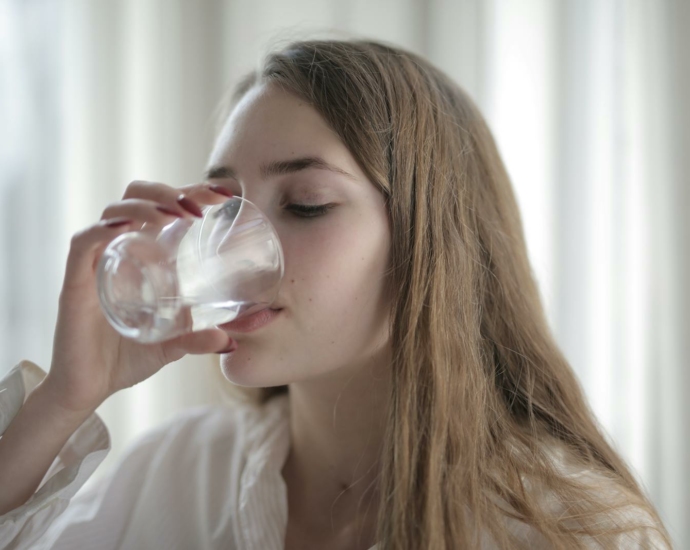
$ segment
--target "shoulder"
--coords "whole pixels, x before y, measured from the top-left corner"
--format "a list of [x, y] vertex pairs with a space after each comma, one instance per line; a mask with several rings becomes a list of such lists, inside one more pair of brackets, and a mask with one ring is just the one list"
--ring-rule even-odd
[[[262, 408], [240, 404], [236, 405], [198, 405], [182, 410], [136, 439], [128, 446], [105, 477], [87, 493], [72, 501], [54, 537], [62, 536], [66, 526], [74, 525], [75, 529], [87, 521], [93, 532], [116, 534], [126, 547], [148, 548], [156, 545], [161, 531], [172, 534], [180, 548], [193, 548], [199, 534], [219, 530], [232, 537], [234, 511], [239, 501], [244, 468], [253, 461], [247, 459], [247, 454], [258, 434], [262, 434], [281, 413], [280, 407]], [[190, 509], [205, 513], [190, 514]], [[151, 529], [152, 522], [159, 527], [155, 530]]]
[[[621, 482], [605, 471], [583, 465], [571, 457], [561, 446], [551, 445], [547, 451], [560, 475], [568, 479], [578, 482], [593, 501], [598, 503], [604, 511], [597, 520], [596, 525], [612, 533], [622, 531], [613, 537], [616, 541], [605, 546], [617, 549], [635, 550], [648, 549], [669, 549], [661, 534], [663, 527], [650, 509], [635, 495], [625, 488]], [[565, 505], [553, 498], [547, 498], [548, 505], [563, 514]], [[603, 548], [594, 538], [586, 539], [587, 548]]]
[[158, 507], [172, 499], [178, 501], [185, 500], [187, 506], [201, 505], [205, 502], [214, 502], [222, 509], [221, 503], [238, 494], [242, 475], [247, 465], [256, 461], [252, 459], [252, 453], [265, 451], [261, 444], [266, 442], [271, 431], [284, 431], [284, 423], [278, 422], [282, 415], [281, 403], [276, 402], [269, 407], [239, 404], [195, 406], [182, 410], [152, 429], [145, 432], [128, 445], [96, 489], [104, 500], [114, 503], [129, 502], [131, 506]]
[[[553, 547], [552, 538], [563, 532], [564, 536], [575, 536], [581, 548], [592, 549], [639, 550], [646, 549], [671, 550], [664, 538], [664, 529], [654, 512], [636, 492], [626, 488], [623, 482], [614, 473], [580, 460], [560, 442], [548, 439], [541, 441], [537, 457], [532, 460], [533, 466], [520, 473], [521, 480], [534, 514], [544, 520], [547, 531], [543, 531], [519, 513], [504, 499], [500, 499], [500, 505], [511, 512], [506, 516], [508, 531], [527, 548], [544, 549]], [[521, 451], [516, 445], [516, 453]]]
[[146, 455], [151, 459], [155, 456], [158, 462], [174, 462], [182, 464], [190, 460], [195, 461], [211, 454], [219, 456], [239, 456], [249, 446], [265, 437], [267, 433], [285, 418], [285, 399], [277, 399], [263, 406], [244, 403], [201, 405], [188, 408], [177, 413], [154, 428], [144, 433], [128, 447], [126, 454], [139, 453]]

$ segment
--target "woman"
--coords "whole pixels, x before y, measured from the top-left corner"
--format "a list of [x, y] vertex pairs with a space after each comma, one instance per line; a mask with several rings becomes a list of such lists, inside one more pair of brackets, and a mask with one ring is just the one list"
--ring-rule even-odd
[[[231, 111], [216, 141], [204, 183], [177, 190], [162, 184], [133, 182], [121, 201], [106, 208], [101, 221], [73, 238], [62, 292], [51, 372], [33, 389], [0, 440], [0, 539], [16, 545], [42, 537], [47, 547], [62, 548], [87, 540], [101, 548], [352, 548], [403, 549], [512, 548], [665, 548], [671, 545], [659, 517], [626, 466], [601, 433], [571, 369], [550, 332], [530, 268], [519, 213], [511, 185], [488, 128], [471, 99], [445, 75], [418, 56], [375, 42], [312, 41], [295, 43], [269, 56], [261, 70], [246, 77], [230, 101]], [[102, 318], [95, 291], [94, 265], [105, 245], [122, 232], [198, 214], [198, 207], [240, 192], [268, 215], [278, 231], [285, 252], [285, 278], [277, 302], [250, 330], [207, 330], [158, 345], [143, 346], [120, 338]], [[40, 507], [30, 501], [71, 434], [102, 429], [93, 411], [113, 393], [138, 383], [185, 354], [219, 351], [223, 376], [244, 390], [254, 402], [239, 407], [194, 409], [141, 439], [98, 488], [66, 504], [98, 462], [84, 463], [95, 454], [107, 452], [107, 440], [75, 452], [82, 461], [56, 499], [46, 490]], [[26, 362], [18, 367], [42, 375]]]

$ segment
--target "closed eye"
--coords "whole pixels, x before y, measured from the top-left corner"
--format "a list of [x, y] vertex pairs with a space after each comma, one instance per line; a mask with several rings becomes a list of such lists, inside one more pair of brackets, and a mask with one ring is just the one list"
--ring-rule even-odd
[[296, 204], [288, 204], [285, 208], [297, 216], [304, 218], [315, 217], [323, 215], [335, 205], [330, 204], [318, 205], [308, 205]]

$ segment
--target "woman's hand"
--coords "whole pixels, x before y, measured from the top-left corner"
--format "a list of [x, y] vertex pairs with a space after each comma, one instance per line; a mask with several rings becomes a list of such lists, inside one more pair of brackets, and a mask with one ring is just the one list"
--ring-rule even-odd
[[99, 259], [109, 242], [124, 232], [140, 230], [144, 224], [162, 227], [178, 217], [192, 217], [201, 213], [199, 204], [217, 204], [227, 200], [222, 187], [196, 184], [175, 188], [159, 183], [133, 181], [127, 188], [121, 201], [109, 205], [104, 211], [99, 222], [74, 235], [71, 242], [63, 287], [60, 295], [51, 369], [43, 383], [44, 389], [59, 406], [70, 411], [79, 412], [94, 410], [111, 395], [124, 388], [130, 387], [150, 377], [168, 363], [178, 360], [186, 354], [201, 354], [231, 350], [234, 343], [221, 329], [209, 329], [183, 335], [162, 343], [143, 344], [124, 338], [108, 323], [101, 310], [96, 285], [96, 271]]

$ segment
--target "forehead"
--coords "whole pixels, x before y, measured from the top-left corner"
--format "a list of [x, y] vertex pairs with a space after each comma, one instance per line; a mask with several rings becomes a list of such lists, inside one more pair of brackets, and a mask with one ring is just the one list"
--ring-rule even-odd
[[254, 159], [259, 156], [263, 159], [285, 159], [306, 154], [314, 155], [341, 154], [348, 152], [340, 139], [314, 107], [295, 95], [266, 84], [251, 88], [235, 107], [226, 121], [213, 149], [208, 164], [221, 164], [225, 162], [240, 164], [242, 159]]

